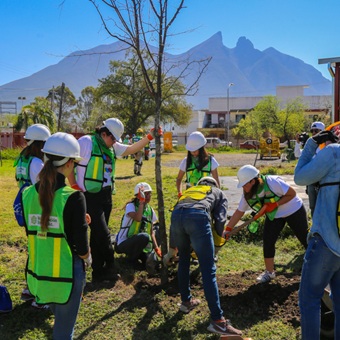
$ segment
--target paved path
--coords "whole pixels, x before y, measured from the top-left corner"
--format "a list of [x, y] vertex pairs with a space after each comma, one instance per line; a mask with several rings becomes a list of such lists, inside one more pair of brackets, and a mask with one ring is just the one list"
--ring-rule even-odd
[[[232, 215], [237, 208], [242, 194], [242, 189], [237, 188], [238, 181], [236, 176], [220, 176], [220, 181], [222, 189], [226, 189], [224, 191], [227, 196], [229, 204], [228, 215]], [[308, 197], [305, 191], [306, 188], [303, 186], [297, 186], [293, 179], [293, 175], [280, 175], [288, 184], [292, 186], [297, 193], [302, 199], [307, 210], [308, 210], [309, 206]]]

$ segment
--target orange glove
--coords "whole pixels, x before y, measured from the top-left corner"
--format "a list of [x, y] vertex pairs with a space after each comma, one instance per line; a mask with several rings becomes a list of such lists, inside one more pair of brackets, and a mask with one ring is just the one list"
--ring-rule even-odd
[[157, 256], [161, 258], [162, 257], [162, 253], [159, 247], [156, 247], [155, 250], [155, 254], [156, 252]]
[[[147, 137], [150, 141], [154, 139], [155, 136], [154, 132], [154, 128], [153, 127], [150, 131], [150, 132], [147, 136]], [[160, 127], [159, 126], [158, 132], [159, 136], [162, 136], [163, 134], [162, 128]]]
[[265, 203], [264, 206], [265, 208], [266, 206], [265, 211], [267, 213], [269, 213], [276, 209], [278, 207], [278, 203], [276, 202], [267, 202], [269, 203]]
[[82, 190], [77, 183], [74, 184], [70, 187], [74, 189], [76, 190], [81, 191], [82, 191]]
[[178, 194], [178, 198], [180, 198], [182, 196], [182, 192], [179, 192]]
[[145, 195], [143, 191], [139, 188], [139, 193], [138, 191], [137, 197], [141, 203], [144, 203], [145, 201]]
[[228, 233], [234, 229], [232, 228], [228, 226], [227, 226], [224, 231], [222, 235], [227, 241], [229, 238]]

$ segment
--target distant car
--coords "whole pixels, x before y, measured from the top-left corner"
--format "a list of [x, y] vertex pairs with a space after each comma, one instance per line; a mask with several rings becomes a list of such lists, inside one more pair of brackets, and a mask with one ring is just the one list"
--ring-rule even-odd
[[245, 142], [241, 143], [240, 144], [240, 149], [248, 149], [246, 150], [257, 149], [259, 146], [259, 141], [255, 140], [246, 140]]
[[[218, 148], [222, 146], [227, 146], [228, 144], [227, 142], [220, 139], [216, 137], [206, 137], [207, 142], [205, 146], [208, 147]], [[229, 146], [232, 146], [232, 142], [229, 142]]]
[[[156, 146], [155, 145], [155, 140], [151, 140], [149, 144], [150, 148], [150, 150], [155, 150]], [[164, 149], [164, 146], [163, 139], [161, 139], [161, 150], [163, 153]]]

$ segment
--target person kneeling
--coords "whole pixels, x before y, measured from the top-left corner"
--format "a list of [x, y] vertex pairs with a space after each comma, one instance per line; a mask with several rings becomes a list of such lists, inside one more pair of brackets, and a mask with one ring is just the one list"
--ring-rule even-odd
[[131, 263], [136, 267], [140, 266], [140, 261], [145, 269], [146, 259], [154, 249], [156, 254], [160, 257], [162, 256], [157, 240], [154, 225], [158, 220], [154, 210], [149, 204], [151, 197], [152, 187], [147, 183], [141, 182], [136, 185], [134, 192], [134, 198], [125, 205], [125, 213], [123, 217], [121, 227], [117, 235], [115, 251], [119, 254], [123, 253], [127, 255]]

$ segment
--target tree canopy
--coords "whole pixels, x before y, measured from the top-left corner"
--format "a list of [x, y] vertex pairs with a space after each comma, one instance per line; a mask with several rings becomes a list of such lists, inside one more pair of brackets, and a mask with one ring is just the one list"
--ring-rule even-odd
[[[146, 124], [149, 118], [153, 117], [156, 109], [155, 102], [146, 85], [139, 61], [135, 54], [129, 53], [130, 58], [125, 61], [110, 61], [110, 75], [104, 78], [99, 80], [99, 85], [96, 90], [96, 99], [107, 102], [111, 115], [121, 119], [124, 123], [126, 132], [133, 133], [140, 127]], [[171, 120], [180, 125], [185, 125], [189, 122], [191, 115], [191, 106], [184, 101], [182, 94], [185, 90], [184, 85], [180, 82], [173, 83], [172, 86], [168, 86], [169, 82], [162, 82], [163, 90], [163, 103], [160, 116], [160, 120], [164, 122]], [[154, 71], [150, 70], [148, 71], [150, 79], [154, 79], [156, 75]]]

